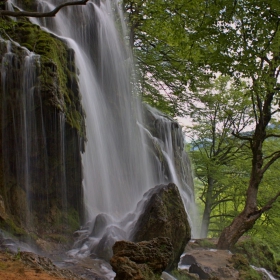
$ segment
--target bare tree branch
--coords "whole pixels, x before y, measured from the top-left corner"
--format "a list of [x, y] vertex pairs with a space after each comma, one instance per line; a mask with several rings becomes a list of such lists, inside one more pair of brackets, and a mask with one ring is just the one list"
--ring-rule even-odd
[[44, 17], [54, 17], [59, 10], [64, 7], [69, 6], [82, 5], [86, 5], [86, 3], [90, 0], [80, 0], [82, 1], [67, 2], [65, 3], [60, 5], [53, 10], [49, 12], [42, 12], [44, 13], [38, 12], [33, 12], [19, 11], [19, 12], [4, 10], [0, 10], [0, 16], [4, 16], [21, 17], [35, 17], [39, 18]]
[[241, 135], [236, 133], [233, 131], [232, 134], [234, 136], [237, 138], [241, 139], [242, 140], [246, 140], [251, 142], [252, 141], [252, 137], [244, 136]]
[[266, 139], [271, 137], [280, 138], [280, 135], [278, 134], [267, 134], [265, 138]]

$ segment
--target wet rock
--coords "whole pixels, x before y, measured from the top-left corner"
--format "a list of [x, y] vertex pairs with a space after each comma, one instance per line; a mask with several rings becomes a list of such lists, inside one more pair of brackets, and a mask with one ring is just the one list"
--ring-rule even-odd
[[112, 222], [112, 218], [108, 215], [104, 213], [97, 215], [95, 219], [93, 228], [91, 233], [90, 236], [97, 237], [101, 237], [105, 230], [106, 226]]
[[198, 274], [200, 279], [209, 279], [211, 278], [211, 274], [207, 272], [210, 269], [206, 267], [201, 267], [201, 265], [195, 263], [190, 266], [189, 272], [191, 273]]
[[185, 255], [181, 257], [180, 264], [183, 265], [191, 265], [196, 263], [196, 262], [195, 258], [191, 255], [185, 254]]
[[111, 226], [107, 228], [107, 230], [101, 239], [98, 244], [98, 245], [90, 252], [95, 254], [99, 257], [109, 262], [110, 259], [113, 255], [113, 250], [112, 248], [116, 241], [124, 239], [126, 239], [126, 233], [122, 230], [119, 228], [115, 226]]
[[146, 193], [144, 197], [143, 209], [132, 231], [130, 240], [137, 242], [147, 240], [151, 240], [156, 237], [168, 237], [170, 240], [173, 247], [172, 253], [173, 255], [168, 264], [166, 270], [170, 271], [176, 268], [185, 247], [191, 237], [191, 231], [186, 212], [180, 194], [176, 185], [172, 183], [169, 184], [157, 186]]
[[114, 254], [110, 261], [113, 269], [116, 273], [115, 280], [153, 280], [160, 279], [161, 274], [165, 269], [168, 264], [170, 259], [172, 256], [172, 246], [169, 238], [163, 237], [159, 237], [149, 241], [144, 241], [137, 243], [126, 241], [119, 241], [114, 244], [113, 249]]

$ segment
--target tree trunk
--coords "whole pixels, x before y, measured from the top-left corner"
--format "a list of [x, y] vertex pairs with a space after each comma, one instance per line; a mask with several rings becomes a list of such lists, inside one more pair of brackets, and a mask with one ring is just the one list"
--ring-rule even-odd
[[258, 209], [257, 205], [257, 201], [258, 189], [263, 177], [263, 173], [262, 169], [263, 163], [263, 158], [262, 145], [266, 135], [265, 130], [265, 126], [261, 124], [257, 124], [251, 147], [253, 157], [252, 160], [252, 165], [249, 186], [247, 190], [246, 197], [246, 201], [244, 209], [237, 217], [235, 217], [231, 224], [223, 230], [219, 239], [217, 246], [218, 249], [229, 249], [233, 247], [233, 246], [243, 234], [252, 228], [256, 221], [261, 215], [263, 213], [263, 209]]
[[234, 219], [230, 225], [224, 229], [219, 239], [217, 246], [218, 249], [222, 249], [223, 250], [227, 249], [231, 249], [233, 246], [239, 239], [243, 234], [252, 228], [256, 221], [261, 215], [263, 213], [262, 211], [257, 209], [256, 204], [256, 200], [254, 199], [254, 193], [257, 193], [257, 189], [254, 190], [252, 187], [249, 187], [248, 192], [249, 194], [249, 189], [250, 189], [250, 193], [252, 193], [253, 195], [248, 197], [250, 201], [248, 204], [248, 199], [244, 210]]
[[208, 233], [209, 228], [211, 211], [212, 205], [212, 196], [214, 185], [214, 179], [210, 177], [208, 177], [208, 184], [205, 202], [205, 204], [202, 221], [200, 233], [200, 238], [206, 238]]

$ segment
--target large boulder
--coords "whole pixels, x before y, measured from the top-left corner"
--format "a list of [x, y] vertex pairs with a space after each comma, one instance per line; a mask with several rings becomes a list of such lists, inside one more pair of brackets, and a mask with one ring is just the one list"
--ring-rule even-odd
[[142, 202], [142, 211], [131, 233], [130, 239], [134, 242], [146, 241], [158, 237], [168, 237], [170, 240], [173, 247], [172, 256], [166, 268], [167, 271], [170, 271], [177, 267], [180, 257], [184, 250], [184, 249], [191, 237], [191, 231], [186, 211], [178, 189], [176, 185], [172, 183], [165, 185], [160, 185], [155, 187], [146, 193]]
[[169, 262], [172, 257], [172, 246], [169, 238], [159, 237], [152, 240], [135, 243], [127, 241], [119, 241], [114, 244], [113, 249], [114, 254], [110, 261], [113, 269], [116, 273], [115, 280], [159, 280], [163, 271], [164, 271]]

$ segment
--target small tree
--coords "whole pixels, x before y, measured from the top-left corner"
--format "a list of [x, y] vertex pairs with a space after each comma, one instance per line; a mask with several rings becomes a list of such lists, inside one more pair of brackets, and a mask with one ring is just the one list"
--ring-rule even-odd
[[189, 102], [189, 106], [188, 112], [193, 122], [193, 126], [188, 129], [188, 135], [192, 137], [192, 147], [191, 154], [195, 169], [195, 175], [201, 183], [200, 198], [204, 206], [200, 237], [204, 238], [207, 236], [212, 210], [220, 206], [218, 205], [232, 200], [232, 196], [227, 191], [232, 185], [232, 179], [237, 171], [232, 163], [242, 156], [244, 143], [232, 136], [231, 132], [235, 129], [241, 133], [252, 121], [249, 109], [250, 100], [242, 97], [244, 96], [244, 84], [235, 85], [230, 77], [221, 77], [211, 82], [207, 89], [194, 94]]

